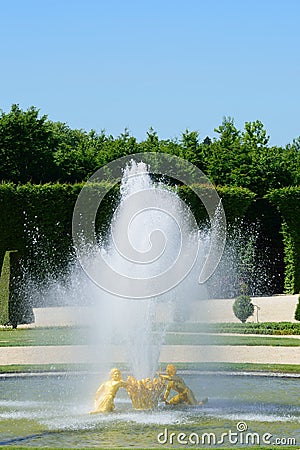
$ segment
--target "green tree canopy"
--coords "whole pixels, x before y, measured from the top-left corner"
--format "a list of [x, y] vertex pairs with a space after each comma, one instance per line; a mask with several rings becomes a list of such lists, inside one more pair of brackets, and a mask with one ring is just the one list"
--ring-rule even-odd
[[39, 112], [36, 108], [31, 107], [26, 111], [22, 111], [18, 105], [15, 104], [11, 106], [11, 111], [7, 114], [2, 111], [0, 117], [0, 179], [10, 181], [24, 183], [30, 181], [34, 183], [46, 182], [57, 178], [57, 168], [53, 159], [53, 146], [54, 144], [52, 130], [52, 125], [47, 119], [45, 115], [39, 117]]
[[98, 134], [94, 129], [88, 132], [82, 129], [72, 129], [65, 123], [50, 121], [46, 115], [39, 116], [39, 110], [32, 106], [25, 112], [18, 105], [13, 105], [8, 113], [1, 112], [0, 119], [0, 180], [18, 183], [41, 183], [58, 181], [71, 183], [84, 181], [98, 169], [107, 163], [123, 156], [138, 152], [165, 152], [187, 159], [201, 169], [215, 185], [223, 185], [245, 187], [262, 197], [271, 189], [298, 185], [300, 181], [300, 136], [285, 147], [269, 146], [269, 137], [261, 121], [246, 122], [242, 131], [237, 128], [232, 117], [224, 117], [221, 124], [214, 130], [217, 136], [212, 139], [207, 136], [203, 140], [199, 131], [186, 129], [179, 138], [160, 140], [157, 133], [151, 126], [147, 132], [145, 139], [140, 142], [126, 129], [117, 138], [107, 134], [102, 129]]

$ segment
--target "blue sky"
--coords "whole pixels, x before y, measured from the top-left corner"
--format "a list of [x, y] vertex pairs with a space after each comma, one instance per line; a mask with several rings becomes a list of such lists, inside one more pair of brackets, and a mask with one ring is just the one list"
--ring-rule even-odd
[[38, 0], [0, 0], [0, 43], [1, 59], [0, 108], [7, 113], [14, 102], [26, 109], [33, 104], [52, 120], [66, 122], [73, 128], [93, 129], [117, 136], [127, 127], [138, 140], [144, 139], [151, 125], [162, 139], [179, 137], [186, 128], [199, 131], [200, 137], [215, 136], [213, 131], [222, 121], [223, 116], [233, 117], [238, 128], [242, 129], [246, 121], [262, 120], [270, 137], [271, 145], [285, 145], [300, 135], [300, 1], [296, 0], [171, 0]]

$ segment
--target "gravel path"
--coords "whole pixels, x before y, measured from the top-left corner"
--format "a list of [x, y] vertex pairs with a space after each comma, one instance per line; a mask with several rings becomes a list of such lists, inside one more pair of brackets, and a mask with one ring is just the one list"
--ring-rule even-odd
[[[244, 363], [293, 364], [300, 364], [300, 347], [245, 346], [228, 346], [166, 345], [161, 348], [160, 363], [173, 362], [221, 362]], [[33, 346], [31, 347], [12, 347], [0, 348], [0, 365], [25, 364], [48, 364], [71, 363], [91, 363], [103, 355], [109, 355], [110, 360], [118, 363], [127, 362], [126, 354], [123, 348], [119, 346], [107, 346], [102, 349], [85, 346]]]
[[[278, 322], [282, 321], [295, 322], [294, 315], [298, 300], [299, 294], [294, 295], [281, 295], [266, 297], [253, 297], [251, 302], [259, 308], [255, 308], [255, 314], [246, 321], [249, 322]], [[91, 323], [91, 318], [98, 317], [99, 312], [90, 307], [72, 307], [60, 307], [34, 308], [35, 322], [35, 326], [54, 326], [58, 325], [62, 326], [83, 325], [87, 325]], [[203, 323], [208, 322], [214, 323], [225, 322], [239, 323], [239, 320], [234, 316], [232, 308], [235, 299], [215, 299], [211, 300], [201, 300], [194, 302], [187, 302], [185, 309], [186, 317], [187, 321]], [[170, 321], [170, 308], [168, 304], [162, 304], [157, 306], [156, 317], [156, 321]]]
[[[244, 346], [236, 346], [164, 345], [161, 350], [160, 363], [173, 362], [217, 362], [250, 363], [288, 364], [300, 364], [300, 347]], [[101, 349], [84, 346], [34, 346], [30, 347], [0, 347], [0, 365], [27, 364], [89, 363], [109, 356], [110, 361], [123, 362], [127, 360], [125, 350], [119, 346], [107, 346]], [[280, 295], [278, 296], [253, 298], [253, 303], [258, 306], [259, 321], [294, 321], [294, 314], [298, 299], [298, 295]], [[91, 319], [91, 308], [86, 308], [59, 307], [57, 308], [38, 308], [34, 310], [36, 322], [34, 326], [77, 325], [89, 323]], [[232, 311], [233, 299], [221, 299], [220, 300], [200, 301], [190, 304], [190, 321], [197, 322], [207, 321], [212, 322], [238, 322]], [[160, 309], [157, 320], [169, 320], [169, 310]], [[249, 321], [257, 322], [257, 307], [256, 314]], [[286, 337], [300, 338], [300, 336], [281, 336]]]

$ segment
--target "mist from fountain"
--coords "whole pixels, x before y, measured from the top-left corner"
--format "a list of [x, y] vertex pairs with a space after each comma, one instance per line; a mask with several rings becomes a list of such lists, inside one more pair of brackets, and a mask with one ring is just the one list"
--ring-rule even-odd
[[[91, 259], [91, 264], [97, 267], [97, 258], [101, 255], [113, 269], [127, 277], [129, 285], [132, 279], [141, 278], [151, 289], [151, 283], [156, 283], [156, 276], [166, 272], [184, 249], [184, 258], [189, 259], [190, 248], [200, 245], [199, 232], [191, 218], [191, 213], [174, 191], [169, 189], [165, 184], [153, 182], [146, 164], [133, 162], [125, 168], [120, 189], [121, 196], [119, 205], [114, 215], [108, 237]], [[206, 287], [198, 285], [197, 278], [204, 260], [204, 239], [196, 258], [194, 267], [187, 276], [171, 290], [148, 298], [137, 299], [127, 298], [99, 290], [99, 297], [94, 303], [99, 321], [98, 326], [93, 326], [94, 334], [94, 342], [122, 344], [131, 371], [136, 378], [153, 377], [158, 368], [161, 347], [168, 324], [173, 321], [182, 303], [182, 310], [188, 315], [189, 305], [192, 300], [207, 298]], [[146, 261], [135, 261], [120, 252], [117, 244], [127, 239], [134, 251], [143, 256], [151, 254]], [[154, 192], [159, 205], [164, 205], [164, 209], [144, 208], [144, 199], [149, 191]], [[141, 203], [134, 206], [139, 212], [128, 222], [128, 202], [137, 200], [131, 197], [137, 192], [141, 194], [139, 198]], [[159, 247], [159, 251], [153, 256], [154, 251]], [[182, 249], [183, 241], [186, 247]]]
[[[43, 297], [46, 305], [75, 305], [88, 306], [89, 342], [95, 363], [104, 371], [108, 371], [117, 360], [116, 355], [121, 355], [123, 360], [127, 362], [130, 372], [138, 378], [153, 376], [158, 368], [161, 349], [168, 326], [172, 322], [191, 320], [191, 306], [196, 302], [202, 322], [207, 322], [211, 319], [209, 311], [203, 308], [201, 301], [209, 298], [208, 289], [217, 293], [218, 298], [227, 293], [228, 285], [235, 286], [239, 281], [239, 274], [237, 268], [238, 255], [240, 251], [238, 239], [231, 240], [229, 248], [216, 272], [209, 282], [199, 286], [198, 279], [208, 250], [210, 239], [209, 229], [200, 231], [191, 217], [191, 211], [179, 198], [176, 191], [163, 182], [153, 181], [146, 163], [133, 161], [124, 170], [120, 188], [120, 200], [106, 237], [99, 240], [96, 248], [88, 249], [87, 256], [92, 269], [96, 270], [100, 255], [117, 272], [125, 275], [129, 287], [133, 279], [139, 278], [144, 280], [147, 291], [156, 283], [156, 276], [167, 272], [170, 266], [177, 277], [173, 262], [183, 253], [182, 265], [189, 262], [190, 255], [198, 246], [198, 252], [192, 268], [185, 278], [167, 292], [147, 298], [129, 298], [104, 291], [88, 278], [75, 258], [69, 266], [69, 274], [49, 279], [44, 286], [36, 282], [29, 276], [24, 287], [32, 298]], [[135, 255], [142, 256], [139, 261], [125, 254], [117, 247], [127, 239]], [[157, 208], [146, 208], [146, 199], [149, 192], [155, 195], [157, 200]], [[138, 213], [128, 219], [128, 210], [132, 201]], [[119, 353], [114, 351], [119, 347]]]

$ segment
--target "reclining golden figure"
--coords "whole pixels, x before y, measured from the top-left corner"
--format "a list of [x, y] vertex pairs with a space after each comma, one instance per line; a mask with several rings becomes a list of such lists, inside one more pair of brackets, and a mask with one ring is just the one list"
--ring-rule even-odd
[[[158, 373], [159, 377], [168, 381], [167, 387], [164, 396], [164, 400], [166, 404], [175, 405], [179, 404], [194, 405], [201, 405], [207, 402], [209, 399], [205, 399], [199, 402], [196, 400], [195, 396], [190, 388], [186, 385], [184, 381], [180, 376], [176, 375], [177, 371], [176, 366], [172, 364], [168, 364], [166, 368], [166, 374]], [[178, 393], [168, 401], [171, 390], [173, 390]]]

